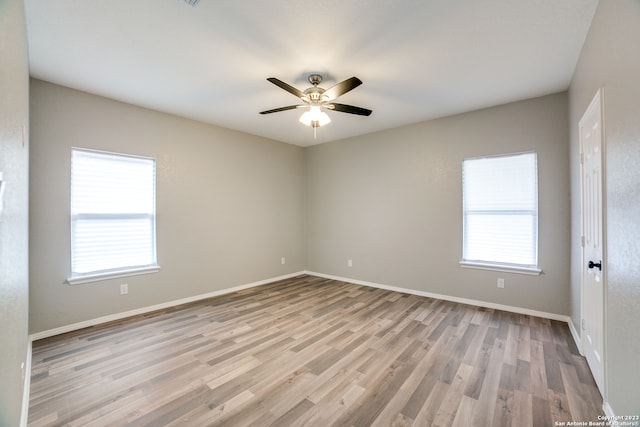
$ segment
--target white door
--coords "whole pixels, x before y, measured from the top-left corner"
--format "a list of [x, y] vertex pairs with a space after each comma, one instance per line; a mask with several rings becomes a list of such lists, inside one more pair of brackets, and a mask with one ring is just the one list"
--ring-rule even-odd
[[602, 162], [603, 138], [603, 119], [601, 97], [601, 90], [599, 90], [579, 123], [579, 131], [582, 165], [582, 234], [583, 238], [582, 277], [582, 312], [581, 339], [583, 353], [587, 360], [600, 391], [604, 396], [604, 306], [604, 279], [603, 270], [605, 266], [603, 262], [603, 168]]

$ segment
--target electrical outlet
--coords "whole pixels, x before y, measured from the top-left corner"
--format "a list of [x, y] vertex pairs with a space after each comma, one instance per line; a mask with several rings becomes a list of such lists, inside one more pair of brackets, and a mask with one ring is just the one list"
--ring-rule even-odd
[[120, 293], [121, 295], [128, 294], [128, 284], [121, 284], [120, 287]]
[[286, 262], [286, 261], [285, 257], [281, 257], [281, 263], [283, 266]]
[[347, 266], [350, 267], [354, 266], [353, 265], [353, 263], [351, 259], [350, 258], [347, 262]]
[[505, 280], [502, 278], [498, 278], [497, 281], [497, 287], [500, 288], [504, 288], [505, 286]]

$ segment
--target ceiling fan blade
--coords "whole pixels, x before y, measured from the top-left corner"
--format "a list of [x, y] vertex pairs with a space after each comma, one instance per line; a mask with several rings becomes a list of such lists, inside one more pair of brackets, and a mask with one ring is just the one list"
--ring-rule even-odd
[[267, 78], [267, 80], [272, 83], [297, 97], [302, 98], [305, 96], [304, 92], [303, 92], [296, 88], [274, 77]]
[[352, 90], [362, 84], [362, 81], [356, 77], [352, 77], [341, 82], [326, 90], [322, 95], [323, 99], [330, 101]]
[[281, 107], [273, 109], [260, 112], [260, 114], [268, 114], [283, 111], [299, 108], [303, 108], [307, 106], [305, 105], [291, 105], [289, 106]]
[[325, 107], [332, 110], [342, 112], [359, 115], [368, 116], [372, 113], [372, 110], [360, 107], [349, 105], [337, 103], [326, 104]]

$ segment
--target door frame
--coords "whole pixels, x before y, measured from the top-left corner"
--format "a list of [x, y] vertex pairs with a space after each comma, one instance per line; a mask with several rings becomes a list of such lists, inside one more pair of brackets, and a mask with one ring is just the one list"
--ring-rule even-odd
[[604, 88], [599, 88], [581, 117], [578, 128], [578, 136], [580, 163], [580, 231], [581, 235], [580, 278], [580, 323], [579, 327], [580, 335], [580, 353], [584, 355], [585, 338], [584, 333], [585, 291], [586, 265], [588, 261], [586, 258], [584, 240], [585, 233], [584, 208], [585, 195], [584, 182], [584, 152], [582, 144], [581, 123], [589, 111], [598, 106], [600, 110], [601, 154], [601, 194], [602, 248], [602, 286], [603, 290], [602, 301], [602, 362], [602, 388], [598, 387], [605, 405], [607, 401], [607, 336], [607, 282], [608, 266], [607, 259], [606, 200], [606, 150], [604, 114]]

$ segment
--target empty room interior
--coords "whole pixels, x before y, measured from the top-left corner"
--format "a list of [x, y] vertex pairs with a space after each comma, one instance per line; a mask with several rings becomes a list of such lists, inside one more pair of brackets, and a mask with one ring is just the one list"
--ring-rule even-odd
[[640, 49], [640, 0], [487, 1], [453, 0], [273, 2], [218, 0], [1, 0], [0, 5], [0, 401], [0, 426], [501, 426], [640, 425]]

